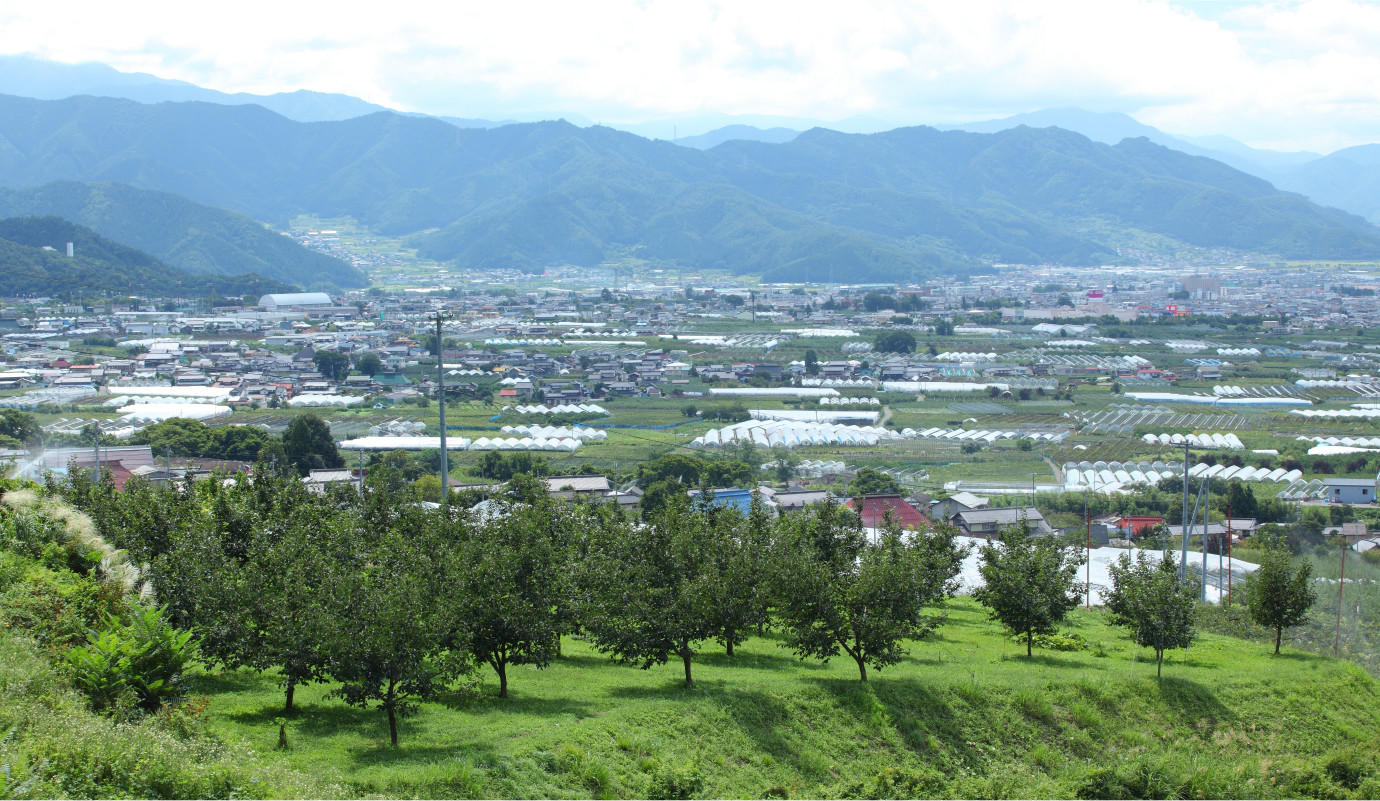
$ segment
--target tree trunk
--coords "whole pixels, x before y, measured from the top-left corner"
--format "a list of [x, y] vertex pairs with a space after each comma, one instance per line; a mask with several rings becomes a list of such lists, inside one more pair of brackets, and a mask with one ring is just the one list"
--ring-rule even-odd
[[390, 680], [388, 690], [384, 704], [387, 712], [390, 734], [391, 745], [396, 748], [398, 744], [398, 735], [395, 708], [396, 704], [395, 687], [395, 682]]
[[854, 657], [860, 671], [860, 681], [867, 682], [867, 673], [865, 660], [860, 657], [856, 656]]
[[734, 644], [735, 632], [731, 629], [725, 631], [726, 655], [730, 657], [734, 656]]
[[1282, 626], [1277, 626], [1276, 628], [1277, 634], [1274, 654], [1279, 655], [1282, 638]]
[[1026, 640], [1027, 638], [1027, 656], [1030, 657], [1032, 656], [1032, 643], [1033, 635], [1032, 631], [1028, 630]]
[[1161, 677], [1162, 675], [1163, 650], [1157, 650], [1157, 678]]
[[689, 689], [693, 684], [691, 669], [692, 653], [687, 649], [682, 651], [681, 655], [684, 663], [684, 686]]
[[559, 632], [555, 638], [555, 656], [559, 659], [563, 657], [563, 640], [562, 636]]
[[285, 696], [285, 712], [293, 712], [293, 707], [294, 697], [296, 681], [295, 678], [289, 677], [287, 681]]
[[495, 661], [494, 665], [500, 682], [499, 698], [508, 698], [507, 690], [506, 661]]

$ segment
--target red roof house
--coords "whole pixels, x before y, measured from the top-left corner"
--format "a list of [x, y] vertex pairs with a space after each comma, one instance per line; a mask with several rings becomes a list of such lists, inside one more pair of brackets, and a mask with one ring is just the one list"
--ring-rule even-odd
[[904, 529], [919, 529], [929, 524], [929, 519], [906, 501], [901, 495], [875, 495], [851, 499], [845, 505], [859, 513], [863, 526], [871, 528], [880, 528], [885, 524], [887, 511], [891, 513], [896, 522]]

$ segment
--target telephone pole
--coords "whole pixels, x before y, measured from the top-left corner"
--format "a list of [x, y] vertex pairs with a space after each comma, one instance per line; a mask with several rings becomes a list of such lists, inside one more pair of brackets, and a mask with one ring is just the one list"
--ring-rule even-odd
[[[1181, 560], [1179, 566], [1179, 580], [1182, 584], [1186, 580], [1186, 553], [1188, 541], [1188, 533], [1189, 517], [1188, 506], [1189, 480], [1188, 476], [1190, 455], [1188, 439], [1185, 437], [1184, 448], [1183, 477], [1183, 509], [1181, 521]], [[1168, 545], [1166, 541], [1166, 557], [1168, 552]]]
[[441, 505], [443, 512], [448, 512], [448, 457], [446, 437], [445, 402], [444, 355], [443, 334], [442, 324], [447, 317], [444, 311], [438, 310], [435, 316], [438, 389], [440, 442]]

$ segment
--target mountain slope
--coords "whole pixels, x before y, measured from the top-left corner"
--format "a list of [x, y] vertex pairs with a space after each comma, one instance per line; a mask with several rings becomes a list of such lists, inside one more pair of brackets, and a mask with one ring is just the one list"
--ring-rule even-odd
[[276, 281], [304, 286], [331, 285], [354, 288], [368, 283], [361, 272], [339, 260], [307, 249], [289, 238], [267, 230], [243, 215], [195, 203], [179, 196], [111, 183], [84, 184], [73, 181], [59, 181], [27, 189], [11, 190], [0, 187], [0, 216], [54, 215], [78, 222], [102, 235], [151, 253], [159, 259], [189, 272], [228, 275], [255, 273]]
[[708, 149], [727, 141], [742, 140], [766, 142], [779, 144], [790, 141], [798, 135], [800, 131], [784, 127], [761, 128], [749, 125], [736, 124], [722, 127], [697, 135], [681, 137], [674, 139], [675, 144], [698, 149]]
[[826, 279], [830, 271], [868, 281], [975, 269], [983, 262], [1102, 264], [1114, 258], [1114, 248], [1080, 234], [1095, 219], [1101, 227], [1156, 232], [1200, 247], [1222, 247], [1300, 258], [1380, 258], [1380, 231], [1353, 216], [1318, 207], [1226, 165], [1134, 139], [1109, 146], [1061, 129], [1016, 128], [988, 135], [919, 127], [863, 136], [815, 129], [782, 144], [730, 140], [706, 152], [600, 127], [579, 128], [561, 121], [464, 130], [440, 121], [382, 113], [336, 122], [296, 123], [257, 107], [197, 103], [148, 106], [98, 97], [50, 102], [0, 97], [0, 183], [35, 183], [56, 178], [121, 181], [180, 194], [279, 223], [300, 212], [352, 217], [387, 234], [411, 235], [423, 254], [472, 266], [511, 266], [535, 270], [558, 262], [589, 266], [637, 244], [649, 258], [777, 276]]
[[1191, 155], [1207, 157], [1224, 163], [1244, 172], [1272, 181], [1284, 172], [1318, 158], [1320, 154], [1305, 152], [1285, 152], [1254, 148], [1224, 135], [1197, 137], [1172, 135], [1140, 122], [1127, 114], [1116, 112], [1095, 112], [1070, 107], [1044, 109], [1003, 118], [950, 126], [939, 126], [941, 130], [959, 130], [977, 133], [995, 133], [1023, 126], [1038, 128], [1055, 127], [1081, 134], [1097, 142], [1114, 145], [1128, 138], [1144, 138], [1156, 144]]
[[[221, 295], [238, 295], [291, 290], [289, 286], [254, 274], [230, 276], [193, 274], [164, 263], [146, 253], [100, 236], [90, 229], [53, 216], [0, 219], [0, 295], [40, 294], [45, 295], [100, 291], [178, 296], [203, 296], [209, 288]], [[74, 245], [74, 257], [66, 257], [66, 243]]]
[[1318, 202], [1355, 213], [1375, 224], [1380, 224], [1380, 145], [1371, 144], [1344, 149], [1283, 174], [1277, 180], [1278, 185], [1314, 199]]

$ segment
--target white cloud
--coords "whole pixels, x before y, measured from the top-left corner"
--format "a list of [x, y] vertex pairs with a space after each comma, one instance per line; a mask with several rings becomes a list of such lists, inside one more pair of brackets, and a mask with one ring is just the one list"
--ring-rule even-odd
[[1329, 148], [1380, 137], [1380, 7], [1350, 0], [1327, 0], [1233, 5], [1210, 15], [1203, 6], [1134, 0], [971, 0], [948, 2], [732, 0], [702, 3], [679, 0], [543, 0], [539, 2], [239, 3], [232, 6], [179, 2], [104, 4], [53, 1], [0, 8], [0, 53], [26, 52], [66, 62], [94, 60], [228, 91], [274, 92], [304, 88], [353, 94], [386, 105], [445, 114], [496, 117], [566, 111], [618, 122], [710, 113], [782, 115], [830, 120], [864, 114], [901, 123], [946, 123], [1062, 105], [1126, 111], [1167, 130], [1193, 134], [1226, 133], [1252, 142]]

